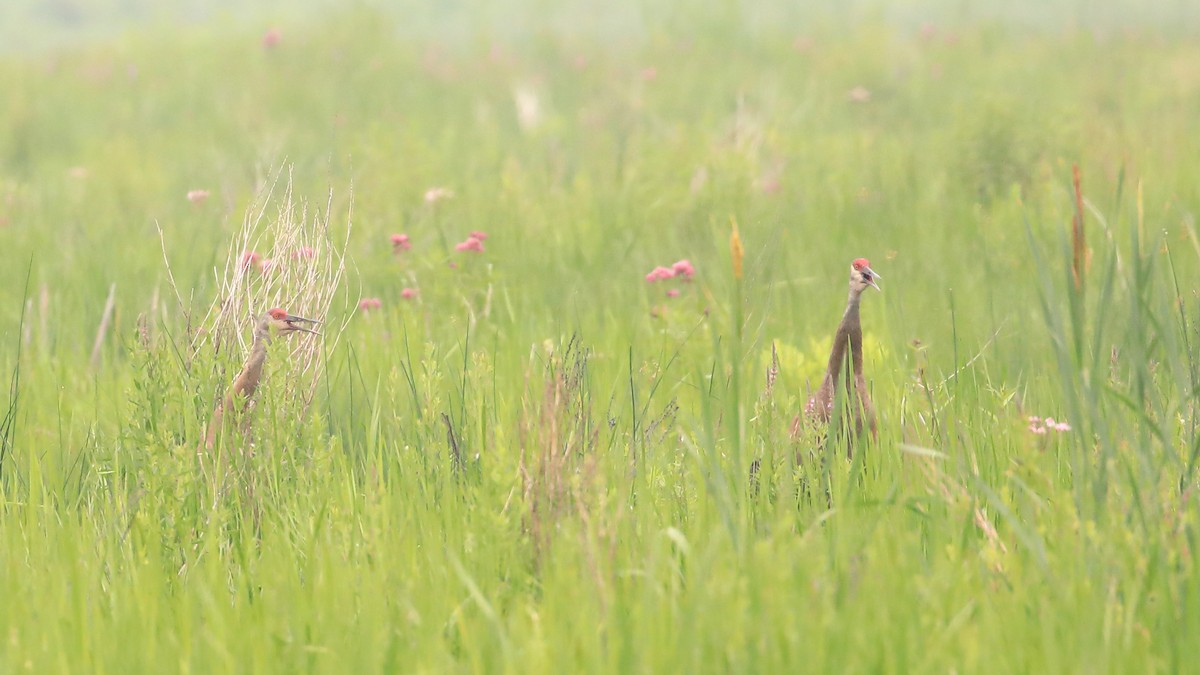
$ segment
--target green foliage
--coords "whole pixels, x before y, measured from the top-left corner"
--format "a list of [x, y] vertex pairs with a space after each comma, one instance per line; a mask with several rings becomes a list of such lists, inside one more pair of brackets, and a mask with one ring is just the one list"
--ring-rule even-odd
[[[515, 40], [502, 31], [402, 40], [391, 14], [359, 10], [287, 26], [272, 48], [257, 33], [198, 28], [167, 36], [136, 32], [108, 45], [0, 60], [0, 243], [15, 263], [0, 267], [0, 373], [20, 375], [0, 397], [6, 454], [0, 479], [0, 671], [518, 671], [886, 671], [1176, 672], [1187, 669], [1200, 619], [1196, 558], [1199, 369], [1196, 158], [1181, 149], [1193, 130], [1200, 57], [1194, 40], [1112, 33], [1021, 34], [999, 25], [938, 26], [922, 33], [876, 19], [805, 24], [801, 40], [758, 25], [788, 11], [721, 6], [690, 18], [688, 35], [659, 29], [608, 40], [564, 25]], [[270, 345], [265, 378], [248, 410], [229, 418], [211, 451], [203, 433], [244, 354], [191, 348], [218, 290], [215, 272], [261, 186], [286, 162], [297, 194], [352, 220], [347, 277], [322, 330], [320, 379], [311, 406], [288, 395], [289, 336]], [[820, 375], [845, 296], [848, 261], [861, 255], [885, 276], [863, 301], [867, 373], [880, 418], [879, 441], [861, 440], [849, 462], [845, 438], [790, 429]], [[1082, 167], [1090, 265], [1075, 285], [1069, 241], [1071, 165]], [[697, 276], [647, 283], [645, 273], [686, 258]], [[740, 225], [744, 276], [735, 280], [729, 246], [731, 217]], [[473, 230], [487, 233], [482, 253], [455, 250]], [[105, 297], [117, 284], [112, 322], [100, 331]], [[1070, 423], [1036, 434], [1030, 416]], [[649, 22], [681, 18], [646, 8]]]

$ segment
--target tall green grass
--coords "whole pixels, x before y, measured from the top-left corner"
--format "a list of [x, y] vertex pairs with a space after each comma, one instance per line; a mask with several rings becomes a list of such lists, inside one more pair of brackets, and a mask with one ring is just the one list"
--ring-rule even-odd
[[[0, 671], [924, 671], [1185, 672], [1200, 613], [1195, 583], [1197, 334], [1196, 158], [1184, 151], [1200, 86], [1200, 51], [1188, 41], [1134, 34], [1024, 34], [993, 25], [940, 28], [930, 36], [881, 23], [798, 25], [785, 39], [736, 30], [676, 34], [664, 29], [607, 44], [565, 30], [515, 42], [481, 33], [464, 42], [403, 41], [387, 14], [356, 12], [286, 29], [272, 50], [254, 32], [133, 35], [113, 44], [0, 61], [0, 244], [10, 255], [0, 277], [0, 370], [12, 385], [0, 398], [0, 640]], [[301, 416], [286, 395], [284, 349], [274, 348], [250, 426], [221, 443], [230, 467], [218, 472], [196, 450], [222, 379], [241, 355], [188, 351], [189, 337], [220, 288], [214, 274], [258, 191], [283, 164], [294, 165], [295, 192], [353, 219], [347, 297], [330, 314], [351, 321], [336, 348], [329, 341], [314, 407]], [[845, 446], [795, 444], [788, 429], [820, 373], [844, 301], [850, 260], [861, 255], [884, 275], [884, 292], [863, 299], [869, 373], [881, 435], [844, 461]], [[1090, 263], [1078, 286], [1070, 273], [1071, 164], [1082, 166]], [[645, 272], [687, 257], [697, 279], [647, 284]], [[116, 308], [94, 365], [90, 358], [111, 284]], [[538, 98], [541, 122], [520, 121], [515, 91]], [[1071, 432], [1032, 433], [1028, 416], [1067, 420]], [[729, 246], [731, 216], [746, 251], [736, 279]], [[489, 234], [482, 254], [453, 250], [474, 229]], [[413, 250], [394, 254], [388, 235], [409, 233]], [[422, 196], [437, 185], [455, 196], [431, 205]], [[747, 480], [752, 460], [764, 460], [758, 491]], [[358, 311], [357, 297], [379, 297], [381, 309]], [[869, 102], [848, 100], [854, 86], [870, 90]], [[197, 205], [184, 197], [198, 187], [212, 194]]]

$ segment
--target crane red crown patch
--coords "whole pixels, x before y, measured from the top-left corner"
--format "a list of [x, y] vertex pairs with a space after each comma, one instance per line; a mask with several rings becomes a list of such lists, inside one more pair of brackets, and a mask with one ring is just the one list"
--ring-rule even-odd
[[857, 258], [852, 263], [852, 267], [857, 270], [861, 270], [870, 267], [869, 262], [866, 258]]
[[277, 320], [284, 320], [288, 316], [287, 312], [279, 308], [275, 308], [268, 311], [271, 317]]

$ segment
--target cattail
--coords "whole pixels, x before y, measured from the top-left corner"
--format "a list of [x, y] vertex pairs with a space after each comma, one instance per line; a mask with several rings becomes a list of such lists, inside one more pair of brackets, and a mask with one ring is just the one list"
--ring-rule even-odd
[[736, 280], [741, 280], [743, 275], [743, 266], [744, 251], [740, 237], [737, 222], [735, 217], [731, 216], [732, 232], [730, 240], [730, 249], [734, 276]]
[[1085, 240], [1083, 226], [1083, 201], [1079, 166], [1077, 164], [1072, 166], [1075, 203], [1075, 214], [1072, 225], [1072, 242], [1073, 248], [1072, 267], [1074, 282], [1077, 289], [1081, 288], [1086, 261], [1085, 256]]

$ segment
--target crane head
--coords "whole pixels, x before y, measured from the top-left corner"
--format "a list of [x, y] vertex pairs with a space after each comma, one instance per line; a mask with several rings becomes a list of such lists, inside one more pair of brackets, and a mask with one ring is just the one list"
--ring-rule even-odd
[[862, 292], [868, 285], [881, 292], [881, 289], [875, 281], [882, 277], [872, 270], [866, 258], [857, 258], [852, 262], [851, 269], [851, 287], [858, 292]]
[[268, 311], [265, 317], [265, 321], [273, 331], [279, 334], [286, 334], [297, 331], [304, 332], [316, 335], [317, 332], [300, 324], [306, 323], [315, 325], [319, 323], [318, 321], [293, 315], [280, 308], [275, 308]]

